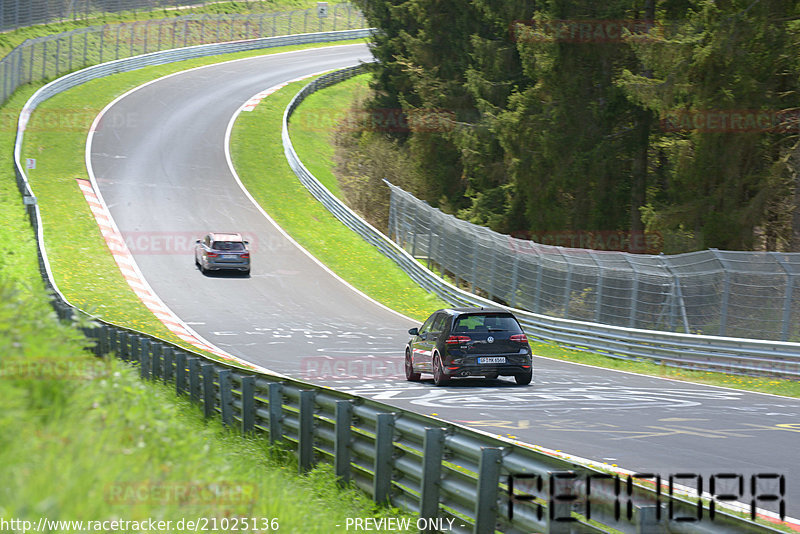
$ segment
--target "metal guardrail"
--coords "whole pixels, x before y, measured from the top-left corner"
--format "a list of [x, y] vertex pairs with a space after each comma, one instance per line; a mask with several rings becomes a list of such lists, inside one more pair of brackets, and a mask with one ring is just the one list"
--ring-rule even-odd
[[537, 532], [553, 534], [580, 534], [608, 532], [609, 527], [624, 533], [652, 534], [658, 532], [702, 533], [758, 533], [779, 531], [764, 523], [738, 518], [716, 508], [713, 520], [696, 521], [700, 500], [661, 493], [633, 484], [633, 480], [587, 467], [485, 434], [367, 399], [297, 381], [254, 374], [226, 364], [211, 361], [154, 338], [101, 325], [86, 333], [97, 340], [97, 355], [112, 353], [138, 367], [142, 379], [174, 385], [176, 393], [200, 404], [206, 417], [219, 417], [226, 426], [244, 433], [261, 435], [273, 442], [289, 442], [295, 449], [300, 473], [320, 462], [332, 463], [336, 474], [343, 482], [352, 482], [379, 503], [389, 503], [420, 514], [416, 530], [487, 534], [499, 531], [510, 533]]
[[[569, 346], [576, 349], [597, 352], [620, 358], [650, 360], [664, 365], [737, 374], [762, 375], [794, 379], [800, 379], [800, 343], [766, 341], [715, 336], [696, 335], [637, 329], [557, 318], [514, 309], [529, 336]], [[355, 66], [322, 76], [305, 86], [288, 105], [284, 114], [282, 135], [285, 155], [291, 167], [300, 180], [319, 201], [341, 221], [394, 261], [419, 285], [456, 306], [497, 306], [497, 303], [462, 290], [437, 276], [396, 243], [365, 221], [331, 193], [302, 164], [291, 143], [288, 126], [291, 115], [299, 104], [311, 93], [362, 72], [365, 66]], [[387, 182], [391, 189], [397, 188]]]
[[[143, 333], [99, 320], [70, 305], [58, 289], [52, 276], [43, 239], [39, 208], [19, 161], [25, 122], [37, 105], [47, 98], [90, 79], [132, 68], [221, 52], [232, 47], [214, 45], [203, 50], [181, 50], [101, 65], [62, 78], [42, 88], [27, 102], [19, 121], [15, 154], [17, 180], [37, 236], [41, 273], [54, 298], [53, 303], [60, 319], [69, 320], [77, 314], [94, 319], [94, 325], [82, 327], [87, 336], [96, 340], [96, 355], [113, 354], [137, 366], [142, 378], [174, 383], [176, 392], [201, 404], [206, 417], [220, 417], [225, 424], [247, 433], [265, 434], [271, 440], [295, 443], [300, 470], [306, 470], [318, 461], [332, 461], [338, 476], [363, 488], [378, 502], [389, 502], [418, 512], [421, 518], [453, 519], [452, 532], [492, 533], [497, 529], [511, 533], [523, 532], [570, 533], [607, 532], [606, 524], [623, 533], [677, 532], [694, 533], [725, 532], [779, 532], [765, 523], [742, 519], [718, 510], [713, 520], [693, 521], [701, 502], [674, 495], [661, 495], [627, 480], [476, 431], [355, 396], [293, 380], [256, 373], [214, 360]], [[344, 38], [340, 35], [320, 35], [279, 38], [281, 44]]]

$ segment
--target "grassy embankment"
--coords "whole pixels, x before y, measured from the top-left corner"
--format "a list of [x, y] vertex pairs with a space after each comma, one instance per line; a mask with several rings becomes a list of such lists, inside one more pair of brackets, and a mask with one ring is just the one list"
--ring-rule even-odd
[[[369, 288], [369, 283], [380, 283], [393, 269], [369, 262], [359, 264], [367, 256], [337, 254], [337, 239], [324, 223], [330, 216], [317, 206], [297, 181], [284, 181], [282, 172], [266, 181], [258, 168], [264, 168], [266, 159], [280, 157], [280, 121], [284, 106], [301, 86], [302, 82], [283, 90], [261, 103], [253, 113], [243, 114], [237, 122], [232, 143], [235, 164], [242, 179], [268, 211], [278, 219], [279, 223], [337, 272], [353, 271], [363, 273], [364, 281], [355, 284], [382, 302], [396, 309], [409, 310], [407, 294], [390, 291], [390, 300], [383, 292]], [[333, 134], [337, 123], [353, 103], [353, 95], [367, 91], [368, 75], [361, 75], [315, 93], [305, 100], [293, 117], [291, 129], [293, 143], [304, 164], [335, 194], [341, 194], [333, 172]], [[677, 369], [648, 362], [633, 362], [559, 346], [553, 343], [532, 342], [536, 355], [601, 367], [674, 379], [796, 397], [800, 397], [800, 382]], [[305, 222], [305, 213], [313, 213], [313, 228]], [[430, 309], [429, 305], [418, 309], [422, 313]], [[339, 263], [346, 263], [346, 269], [339, 269]], [[256, 146], [264, 147], [261, 151], [251, 150]], [[317, 232], [321, 224], [325, 231]]]
[[[177, 520], [219, 517], [275, 518], [283, 532], [342, 532], [345, 518], [397, 514], [395, 510], [378, 509], [358, 491], [339, 491], [329, 468], [321, 466], [306, 477], [294, 476], [290, 455], [266, 448], [264, 440], [243, 439], [206, 420], [184, 400], [176, 400], [171, 388], [139, 381], [134, 370], [113, 359], [99, 360], [83, 350], [87, 342], [71, 325], [59, 324], [50, 309], [38, 271], [35, 240], [20, 201], [12, 170], [13, 127], [9, 126], [0, 131], [0, 168], [6, 169], [0, 184], [0, 394], [0, 479], [5, 481], [0, 490], [0, 519], [100, 520], [115, 518], [130, 520], [160, 519], [172, 521], [172, 527], [163, 531], [182, 532]], [[172, 65], [120, 75], [115, 81], [101, 80], [82, 97], [75, 96], [81, 89], [49, 103], [51, 114], [69, 109], [78, 119], [59, 131], [37, 130], [35, 117], [27, 139], [28, 155], [37, 156], [41, 173], [31, 179], [41, 203], [49, 243], [72, 243], [55, 253], [59, 282], [72, 300], [113, 320], [169, 337], [127, 288], [104, 245], [73, 179], [86, 174], [82, 167], [83, 144], [91, 117], [108, 101], [129, 87], [187, 65]], [[2, 108], [8, 118], [14, 116], [36, 87], [25, 87]], [[190, 65], [215, 61], [207, 58]]]

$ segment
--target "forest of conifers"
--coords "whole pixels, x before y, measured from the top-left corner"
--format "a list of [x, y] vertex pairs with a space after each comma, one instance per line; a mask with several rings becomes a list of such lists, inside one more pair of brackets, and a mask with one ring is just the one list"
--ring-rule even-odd
[[381, 30], [373, 39], [373, 52], [378, 61], [367, 106], [374, 110], [403, 109], [410, 127], [364, 135], [388, 137], [412, 168], [415, 178], [404, 183], [413, 193], [447, 212], [506, 234], [535, 236], [544, 232], [647, 232], [662, 236], [664, 253], [704, 249], [800, 251], [800, 1], [785, 0], [355, 0], [371, 24]]

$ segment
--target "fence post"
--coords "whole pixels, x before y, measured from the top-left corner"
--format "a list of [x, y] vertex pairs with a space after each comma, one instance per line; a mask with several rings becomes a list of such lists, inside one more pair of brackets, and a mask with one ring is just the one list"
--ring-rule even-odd
[[728, 306], [730, 290], [730, 271], [727, 264], [720, 255], [718, 250], [714, 248], [710, 248], [709, 250], [721, 265], [724, 275], [723, 288], [721, 297], [720, 312], [720, 324], [718, 334], [720, 336], [725, 336], [727, 327]]
[[394, 413], [382, 413], [377, 415], [375, 446], [374, 477], [373, 484], [373, 498], [374, 502], [381, 504], [390, 502], [392, 477], [394, 421]]
[[419, 518], [436, 518], [439, 514], [439, 490], [441, 475], [441, 465], [443, 453], [445, 434], [445, 428], [426, 428], [423, 443], [423, 460], [421, 484]]
[[314, 404], [315, 390], [301, 390], [300, 395], [298, 450], [298, 469], [300, 473], [308, 472], [313, 465], [313, 442]]
[[[511, 288], [511, 292], [509, 301], [510, 307], [514, 308], [516, 304], [516, 296], [518, 281], [519, 259], [519, 255], [515, 253], [514, 257], [512, 271]], [[538, 297], [538, 290], [537, 292], [537, 299]]]
[[630, 304], [630, 309], [628, 323], [629, 328], [636, 328], [636, 321], [639, 286], [639, 273], [636, 265], [628, 259], [627, 255], [623, 254], [622, 256], [631, 268], [633, 276], [631, 295], [629, 300]]
[[254, 401], [255, 385], [255, 376], [243, 376], [241, 389], [242, 399], [242, 411], [241, 415], [242, 421], [242, 434], [248, 434], [254, 430], [255, 422], [255, 405]]
[[781, 341], [788, 341], [791, 318], [792, 303], [794, 280], [795, 279], [794, 274], [779, 253], [775, 252], [770, 253], [786, 272], [786, 284], [784, 294], [783, 312], [781, 326]]
[[334, 455], [334, 466], [335, 474], [344, 485], [350, 481], [351, 445], [351, 430], [353, 406], [351, 401], [347, 400], [337, 400], [335, 406], [335, 424]]
[[595, 293], [595, 304], [594, 321], [600, 323], [602, 316], [602, 305], [604, 281], [604, 270], [602, 265], [597, 260], [594, 253], [590, 250], [587, 252], [597, 268], [597, 289]]
[[497, 503], [500, 474], [502, 448], [496, 447], [481, 447], [481, 456], [479, 462], [478, 495], [475, 511], [475, 534], [493, 534], [496, 529]]
[[210, 363], [201, 364], [202, 376], [204, 415], [207, 418], [213, 417], [216, 403], [216, 396], [214, 386], [214, 364]]
[[220, 406], [223, 425], [230, 427], [233, 422], [233, 408], [231, 370], [225, 369], [218, 372], [220, 395]]
[[274, 443], [282, 439], [282, 421], [283, 417], [282, 408], [282, 384], [274, 382], [269, 384], [268, 388], [269, 412], [269, 434], [270, 442]]
[[563, 318], [569, 319], [569, 312], [571, 293], [571, 289], [573, 269], [573, 265], [565, 255], [561, 249], [557, 247], [557, 250], [565, 262], [567, 269], [566, 279], [564, 285], [564, 290], [563, 299], [564, 303], [563, 310]]

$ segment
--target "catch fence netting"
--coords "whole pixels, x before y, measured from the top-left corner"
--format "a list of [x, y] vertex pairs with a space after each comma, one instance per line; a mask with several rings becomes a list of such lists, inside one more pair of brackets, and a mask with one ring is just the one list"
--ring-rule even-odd
[[390, 236], [410, 253], [431, 267], [456, 278], [459, 283], [472, 291], [510, 306], [550, 316], [641, 329], [785, 341], [800, 341], [800, 253], [750, 252], [709, 250], [676, 255], [640, 254], [546, 245], [501, 234], [441, 212], [391, 184]]
[[342, 3], [329, 5], [322, 14], [318, 8], [272, 13], [183, 15], [175, 17], [87, 27], [53, 35], [26, 40], [0, 61], [0, 104], [4, 103], [18, 87], [27, 83], [51, 79], [84, 67], [122, 58], [163, 50], [212, 43], [238, 41], [285, 35], [364, 28], [367, 24], [362, 14], [353, 5]]

